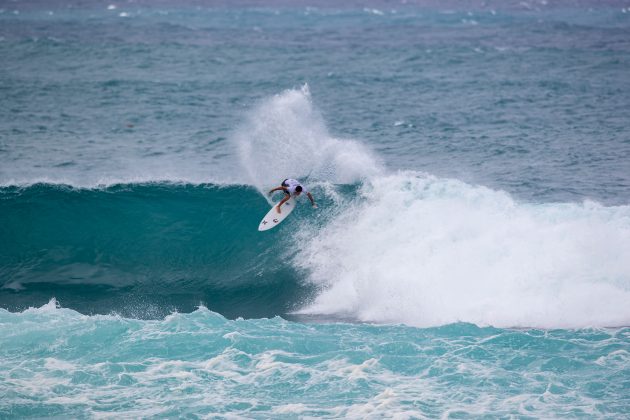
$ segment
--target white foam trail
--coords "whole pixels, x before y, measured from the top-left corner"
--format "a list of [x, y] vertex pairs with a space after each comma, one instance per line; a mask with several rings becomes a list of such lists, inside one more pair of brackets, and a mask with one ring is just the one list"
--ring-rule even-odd
[[359, 200], [328, 225], [313, 239], [302, 243], [296, 261], [310, 272], [310, 279], [324, 289], [311, 305], [303, 309], [300, 313], [352, 316], [364, 321], [404, 323], [417, 326], [430, 326], [462, 321], [502, 327], [573, 327], [630, 325], [630, 206], [605, 207], [596, 203], [530, 204], [517, 203], [507, 194], [453, 180], [445, 180], [410, 172], [372, 178], [362, 189]]
[[265, 100], [251, 111], [243, 125], [232, 138], [237, 148], [241, 165], [248, 178], [248, 183], [255, 186], [263, 193], [272, 187], [277, 186], [285, 178], [299, 178], [308, 176], [310, 180], [323, 180], [334, 183], [352, 183], [381, 171], [381, 165], [376, 157], [362, 144], [353, 140], [333, 138], [328, 132], [321, 116], [312, 103], [308, 86], [304, 85], [301, 89], [288, 90]]

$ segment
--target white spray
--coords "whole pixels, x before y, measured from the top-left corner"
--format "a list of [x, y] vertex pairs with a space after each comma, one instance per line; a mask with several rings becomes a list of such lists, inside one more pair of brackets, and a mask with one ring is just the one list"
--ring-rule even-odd
[[299, 89], [288, 90], [265, 100], [252, 111], [244, 124], [233, 137], [241, 165], [248, 178], [248, 182], [264, 194], [272, 187], [279, 185], [283, 179], [308, 177], [311, 181], [324, 180], [330, 183], [353, 183], [369, 175], [380, 172], [380, 165], [370, 151], [360, 143], [353, 140], [333, 138], [328, 132], [321, 116], [313, 106], [308, 86], [305, 85]]

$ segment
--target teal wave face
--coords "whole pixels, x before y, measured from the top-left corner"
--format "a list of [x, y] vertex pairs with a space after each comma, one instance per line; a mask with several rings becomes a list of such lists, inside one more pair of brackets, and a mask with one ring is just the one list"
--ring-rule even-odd
[[56, 308], [54, 300], [44, 307], [13, 314], [0, 308], [0, 417], [160, 417], [235, 416], [277, 419], [303, 417], [345, 418], [449, 418], [493, 417], [510, 418], [619, 418], [627, 414], [627, 387], [630, 329], [543, 330], [516, 330], [478, 327], [462, 323], [426, 329], [403, 326], [380, 326], [360, 324], [306, 324], [290, 322], [280, 318], [231, 321], [202, 307], [191, 314], [174, 314], [160, 320], [147, 321], [110, 316], [83, 316], [72, 310]]
[[69, 187], [39, 184], [24, 188], [11, 187], [0, 190], [0, 277], [2, 281], [0, 292], [0, 306], [14, 310], [45, 303], [54, 296], [65, 305], [86, 313], [107, 313], [114, 311], [144, 318], [164, 315], [176, 310], [189, 312], [201, 303], [227, 316], [271, 316], [285, 312], [309, 293], [290, 264], [282, 263], [286, 251], [285, 241], [279, 240], [301, 216], [298, 210], [295, 219], [264, 235], [257, 232], [257, 225], [270, 206], [253, 188], [235, 186], [225, 187], [164, 184], [118, 185], [100, 189], [78, 189]]
[[275, 315], [413, 325], [427, 327], [461, 321], [504, 327], [580, 328], [589, 326], [610, 327], [629, 325], [627, 277], [630, 267], [622, 251], [628, 248], [628, 206], [606, 207], [596, 203], [533, 204], [516, 202], [503, 192], [409, 172], [371, 178], [356, 186], [309, 183], [322, 208], [313, 211], [303, 198], [287, 221], [269, 232], [259, 232], [256, 227], [270, 206], [255, 188], [239, 186], [160, 184], [128, 184], [99, 189], [82, 189], [48, 185], [2, 189], [0, 204], [0, 229], [3, 239], [0, 249], [0, 306], [15, 311], [57, 298], [63, 306], [85, 313], [118, 313], [137, 318], [158, 318], [175, 311], [192, 312], [200, 303], [227, 317], [270, 317]]

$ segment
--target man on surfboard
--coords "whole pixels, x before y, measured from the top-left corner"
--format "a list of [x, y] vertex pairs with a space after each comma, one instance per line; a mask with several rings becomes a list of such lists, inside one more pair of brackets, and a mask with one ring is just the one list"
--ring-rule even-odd
[[269, 195], [276, 191], [282, 190], [285, 194], [285, 196], [279, 203], [276, 207], [276, 211], [281, 214], [281, 206], [292, 196], [297, 197], [303, 192], [305, 192], [311, 202], [313, 208], [318, 208], [310, 192], [303, 187], [300, 182], [294, 179], [285, 179], [282, 183], [280, 187], [277, 187], [269, 191]]

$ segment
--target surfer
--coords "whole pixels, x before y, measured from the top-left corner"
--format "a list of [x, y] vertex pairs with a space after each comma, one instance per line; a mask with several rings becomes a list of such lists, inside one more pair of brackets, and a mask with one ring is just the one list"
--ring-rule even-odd
[[279, 203], [276, 207], [276, 211], [281, 214], [281, 206], [292, 196], [298, 197], [302, 192], [306, 193], [311, 203], [313, 208], [318, 208], [310, 192], [303, 187], [300, 182], [294, 179], [285, 179], [281, 184], [281, 186], [275, 188], [269, 191], [269, 195], [276, 191], [282, 190], [285, 194], [285, 196]]

